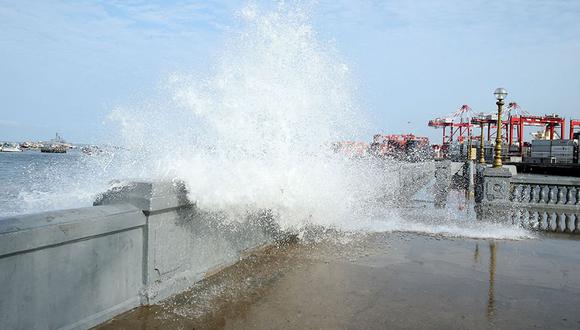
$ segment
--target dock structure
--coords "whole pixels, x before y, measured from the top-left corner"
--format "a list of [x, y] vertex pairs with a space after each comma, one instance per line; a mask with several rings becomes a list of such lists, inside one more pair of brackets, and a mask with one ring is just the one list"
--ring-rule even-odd
[[[457, 111], [450, 115], [433, 119], [428, 122], [428, 126], [437, 129], [442, 129], [442, 136], [441, 145], [433, 145], [433, 149], [438, 151], [438, 158], [457, 160], [468, 157], [474, 159], [472, 150], [477, 149], [477, 158], [484, 162], [490, 161], [494, 153], [493, 149], [496, 143], [493, 138], [501, 132], [501, 149], [505, 151], [501, 155], [502, 160], [517, 162], [548, 162], [552, 163], [573, 162], [563, 158], [570, 158], [574, 155], [575, 162], [578, 163], [578, 151], [548, 149], [548, 153], [555, 152], [556, 159], [551, 155], [544, 157], [537, 157], [533, 155], [535, 146], [538, 150], [542, 148], [524, 141], [524, 128], [529, 127], [543, 127], [545, 131], [536, 133], [536, 138], [533, 142], [546, 140], [558, 147], [558, 141], [577, 141], [580, 137], [580, 120], [572, 118], [569, 122], [569, 135], [566, 130], [566, 119], [556, 114], [532, 115], [522, 110], [516, 102], [510, 102], [508, 106], [509, 113], [507, 119], [502, 119], [500, 124], [496, 113], [487, 114], [481, 113], [474, 113], [468, 105], [461, 106]], [[475, 128], [479, 128], [479, 134], [474, 134]]]

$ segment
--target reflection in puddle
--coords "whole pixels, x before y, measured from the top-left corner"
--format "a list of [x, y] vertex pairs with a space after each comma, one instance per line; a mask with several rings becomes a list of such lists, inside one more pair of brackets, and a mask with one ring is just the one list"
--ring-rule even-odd
[[497, 247], [495, 242], [490, 242], [489, 245], [490, 252], [489, 271], [489, 283], [488, 294], [487, 313], [487, 317], [489, 322], [493, 325], [493, 322], [496, 311], [495, 308], [495, 285], [496, 263], [496, 253]]
[[[497, 241], [462, 239], [446, 239], [441, 237], [403, 233], [386, 233], [343, 237], [330, 234], [320, 241], [307, 241], [282, 247], [276, 247], [251, 256], [198, 283], [190, 290], [154, 306], [137, 308], [102, 325], [98, 329], [163, 329], [220, 328], [230, 329], [317, 328], [439, 328], [443, 329], [458, 328], [472, 329], [489, 328], [580, 328], [580, 316], [577, 312], [580, 300], [580, 249], [577, 240], [543, 239], [515, 241]], [[501, 295], [495, 296], [495, 276], [501, 276]], [[497, 256], [500, 243], [502, 247], [501, 261]], [[474, 268], [464, 266], [475, 261]]]
[[479, 249], [479, 245], [477, 242], [476, 245], [474, 255], [474, 263], [477, 264], [479, 263], [480, 254]]

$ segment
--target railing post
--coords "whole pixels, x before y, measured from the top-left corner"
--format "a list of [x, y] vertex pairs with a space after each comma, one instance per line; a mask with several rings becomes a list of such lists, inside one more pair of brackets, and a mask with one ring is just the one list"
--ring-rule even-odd
[[467, 195], [470, 198], [474, 196], [474, 189], [475, 183], [474, 179], [475, 169], [475, 164], [472, 160], [468, 159], [465, 164], [464, 171], [464, 176], [466, 176], [466, 186], [467, 192], [466, 190]]
[[435, 207], [441, 208], [445, 206], [447, 202], [448, 196], [451, 177], [451, 162], [447, 160], [436, 162], [435, 177]]
[[503, 167], [499, 168], [480, 168], [478, 172], [478, 184], [476, 201], [478, 204], [478, 211], [483, 218], [488, 220], [499, 221], [503, 220], [511, 211], [510, 190], [510, 181], [512, 176], [508, 168]]

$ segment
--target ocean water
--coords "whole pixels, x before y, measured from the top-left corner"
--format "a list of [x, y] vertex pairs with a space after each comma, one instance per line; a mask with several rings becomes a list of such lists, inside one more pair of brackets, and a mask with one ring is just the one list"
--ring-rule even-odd
[[88, 156], [73, 150], [65, 154], [57, 154], [43, 153], [36, 151], [25, 151], [17, 153], [10, 153], [0, 152], [0, 217], [62, 209], [90, 206], [98, 193], [105, 190], [118, 171], [112, 166], [113, 156], [100, 157]]

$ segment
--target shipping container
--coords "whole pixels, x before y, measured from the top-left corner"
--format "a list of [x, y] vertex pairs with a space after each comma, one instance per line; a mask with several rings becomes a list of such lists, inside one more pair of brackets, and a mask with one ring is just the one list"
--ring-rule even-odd
[[552, 145], [552, 141], [550, 140], [532, 140], [532, 147], [537, 146], [550, 146]]
[[573, 152], [574, 150], [574, 146], [552, 146], [551, 149], [552, 152]]
[[573, 158], [573, 153], [556, 152], [552, 152], [549, 156], [556, 157]]
[[574, 146], [574, 141], [572, 140], [567, 139], [565, 140], [552, 140], [551, 146]]
[[531, 153], [531, 157], [536, 157], [541, 158], [546, 157], [550, 157], [550, 152], [538, 152], [532, 151]]
[[531, 150], [533, 151], [537, 151], [548, 152], [552, 150], [550, 146], [532, 146]]

